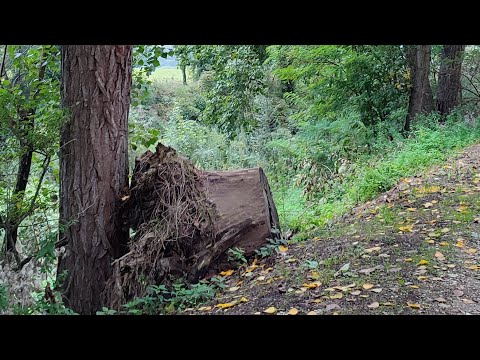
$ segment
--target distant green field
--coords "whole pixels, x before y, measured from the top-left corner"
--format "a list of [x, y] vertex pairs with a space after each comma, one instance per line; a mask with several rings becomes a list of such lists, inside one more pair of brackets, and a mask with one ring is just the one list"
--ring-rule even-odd
[[151, 75], [153, 79], [160, 81], [175, 81], [182, 82], [182, 74], [180, 69], [179, 68], [167, 67], [161, 67], [157, 69]]

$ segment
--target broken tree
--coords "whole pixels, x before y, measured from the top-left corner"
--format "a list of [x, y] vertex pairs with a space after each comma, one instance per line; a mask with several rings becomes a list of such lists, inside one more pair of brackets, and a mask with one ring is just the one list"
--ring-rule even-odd
[[185, 276], [189, 282], [197, 281], [212, 265], [216, 263], [229, 248], [236, 247], [244, 249], [247, 256], [267, 242], [269, 238], [274, 238], [276, 233], [273, 229], [279, 229], [278, 215], [275, 207], [266, 176], [261, 168], [246, 169], [230, 171], [207, 172], [196, 169], [190, 161], [178, 155], [175, 150], [158, 143], [155, 153], [148, 151], [136, 160], [129, 196], [124, 199], [125, 226], [132, 228], [135, 234], [129, 246], [129, 252], [114, 262], [114, 273], [108, 282], [104, 293], [106, 306], [116, 308], [135, 297], [144, 296], [149, 285], [170, 282], [169, 274], [175, 277]]

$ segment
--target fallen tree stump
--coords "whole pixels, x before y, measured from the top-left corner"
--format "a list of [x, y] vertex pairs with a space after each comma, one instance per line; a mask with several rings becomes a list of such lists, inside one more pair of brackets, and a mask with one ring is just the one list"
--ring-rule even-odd
[[148, 151], [136, 159], [129, 196], [124, 199], [123, 211], [126, 224], [136, 232], [125, 255], [115, 261], [112, 276], [108, 281], [104, 293], [105, 304], [114, 310], [135, 297], [144, 296], [149, 285], [158, 284], [168, 284], [172, 278], [185, 277], [190, 283], [197, 280], [232, 247], [242, 248], [247, 256], [266, 243], [269, 238], [277, 236], [273, 229], [279, 229], [279, 219], [266, 177], [262, 169], [257, 168], [228, 171], [205, 172], [195, 168], [189, 160], [178, 155], [175, 150], [158, 142], [155, 153]]

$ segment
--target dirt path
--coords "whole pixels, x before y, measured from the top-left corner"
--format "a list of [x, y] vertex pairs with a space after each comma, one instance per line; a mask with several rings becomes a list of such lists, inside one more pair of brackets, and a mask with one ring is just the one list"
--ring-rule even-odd
[[287, 249], [267, 259], [235, 269], [232, 274], [225, 276], [226, 290], [209, 303], [185, 312], [199, 314], [262, 314], [268, 312], [279, 314], [295, 313], [316, 315], [331, 314], [480, 314], [480, 145], [475, 145], [442, 166], [435, 167], [423, 175], [404, 179], [393, 189], [376, 199], [357, 208], [314, 236], [310, 241], [289, 245]]

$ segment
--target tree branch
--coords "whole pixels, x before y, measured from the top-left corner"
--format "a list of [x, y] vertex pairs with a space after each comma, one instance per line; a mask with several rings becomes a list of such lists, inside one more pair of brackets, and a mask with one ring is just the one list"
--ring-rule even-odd
[[[31, 255], [20, 261], [16, 268], [14, 268], [14, 271], [19, 271], [28, 263], [35, 257], [37, 256], [38, 252], [36, 254], [32, 255]], [[63, 239], [56, 242], [54, 246], [55, 249], [57, 249], [67, 244], [67, 242], [66, 238], [63, 238]]]
[[34, 209], [35, 203], [38, 197], [40, 189], [42, 185], [44, 177], [48, 169], [48, 166], [50, 162], [50, 155], [48, 154], [44, 159], [42, 166], [42, 171], [36, 190], [34, 195], [32, 199], [28, 210], [23, 214], [19, 218], [17, 221], [17, 225], [18, 225], [27, 217], [32, 214]]
[[5, 47], [2, 61], [0, 71], [0, 78], [4, 76], [3, 75], [5, 68], [5, 64], [7, 51], [8, 45], [5, 45]]
[[475, 89], [476, 93], [464, 87], [463, 88], [463, 89], [468, 91], [474, 94], [479, 97], [480, 97], [480, 93], [476, 86], [475, 85], [473, 81], [473, 77], [471, 78], [470, 78], [464, 74], [462, 74], [469, 82], [471, 86]]

